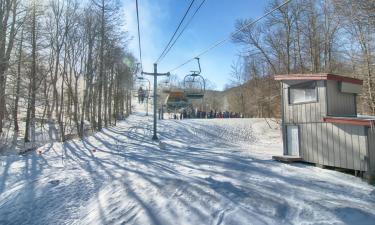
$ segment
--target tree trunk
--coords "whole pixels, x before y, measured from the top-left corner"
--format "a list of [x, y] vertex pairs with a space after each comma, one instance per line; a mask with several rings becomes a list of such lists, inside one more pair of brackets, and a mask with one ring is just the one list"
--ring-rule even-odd
[[22, 30], [20, 39], [19, 50], [18, 58], [17, 71], [16, 90], [15, 94], [14, 107], [13, 112], [14, 126], [14, 130], [17, 134], [19, 132], [18, 117], [18, 109], [20, 90], [21, 75], [22, 57], [23, 39], [23, 30]]

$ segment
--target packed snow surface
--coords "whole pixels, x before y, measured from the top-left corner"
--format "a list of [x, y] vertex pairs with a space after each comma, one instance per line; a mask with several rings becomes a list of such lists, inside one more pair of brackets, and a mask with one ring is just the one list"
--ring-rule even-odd
[[303, 164], [284, 164], [270, 160], [272, 155], [281, 154], [282, 148], [280, 131], [272, 120], [256, 119], [170, 120], [159, 121], [158, 131], [161, 143], [152, 141], [152, 119], [139, 112], [114, 126], [85, 139], [44, 145], [35, 152], [19, 156], [4, 156], [0, 158], [0, 224], [25, 224], [29, 225], [56, 224], [148, 224], [162, 225], [195, 224], [327, 224], [375, 224], [375, 188], [360, 179], [353, 176], [334, 171], [326, 170]]

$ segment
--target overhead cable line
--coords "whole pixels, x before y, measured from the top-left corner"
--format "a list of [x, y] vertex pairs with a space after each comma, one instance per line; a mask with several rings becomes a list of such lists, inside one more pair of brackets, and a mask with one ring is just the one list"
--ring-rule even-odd
[[140, 28], [139, 17], [139, 13], [138, 0], [136, 0], [136, 8], [137, 20], [138, 36], [138, 40], [139, 54], [139, 58], [141, 67], [141, 71], [143, 71], [142, 55], [141, 42]]
[[237, 34], [239, 33], [250, 26], [254, 25], [255, 24], [266, 17], [282, 7], [289, 3], [292, 0], [286, 0], [284, 3], [278, 6], [265, 14], [257, 19], [248, 23], [236, 31], [232, 33], [228, 36], [220, 40], [219, 40], [209, 47], [204, 50], [200, 53], [193, 57], [176, 67], [168, 71], [170, 72], [174, 71], [182, 67], [187, 64], [203, 55], [222, 44], [231, 39], [232, 36]]
[[164, 55], [159, 61], [160, 63], [163, 59], [169, 52], [175, 44], [182, 34], [186, 29], [188, 27], [192, 20], [200, 9], [206, 0], [203, 0], [201, 3], [194, 12], [193, 14], [180, 32], [178, 36], [175, 39], [173, 43], [172, 43], [164, 54]]
[[164, 58], [165, 52], [166, 52], [168, 48], [178, 31], [185, 19], [192, 6], [195, 1], [196, 0], [192, 0], [184, 15], [175, 31], [168, 43], [166, 47], [164, 49], [162, 53], [156, 61], [157, 64], [161, 59], [163, 56]]

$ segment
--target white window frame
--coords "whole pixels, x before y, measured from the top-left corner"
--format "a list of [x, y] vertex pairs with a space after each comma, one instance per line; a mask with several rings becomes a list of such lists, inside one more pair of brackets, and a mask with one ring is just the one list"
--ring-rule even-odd
[[[318, 94], [317, 81], [306, 81], [308, 82], [304, 82], [289, 86], [288, 91], [288, 101], [290, 105], [303, 104], [309, 103], [313, 103], [318, 102]], [[291, 97], [291, 91], [294, 89], [303, 89], [305, 88], [303, 87], [309, 85], [314, 85], [315, 98], [314, 99], [304, 100], [305, 101], [292, 102]]]

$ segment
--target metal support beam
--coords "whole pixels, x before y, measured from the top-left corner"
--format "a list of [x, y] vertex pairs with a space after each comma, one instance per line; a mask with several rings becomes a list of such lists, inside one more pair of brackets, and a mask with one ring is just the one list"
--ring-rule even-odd
[[153, 112], [154, 111], [153, 131], [153, 135], [152, 140], [158, 140], [157, 133], [157, 65], [158, 64], [154, 63], [154, 91], [153, 96], [154, 108]]

